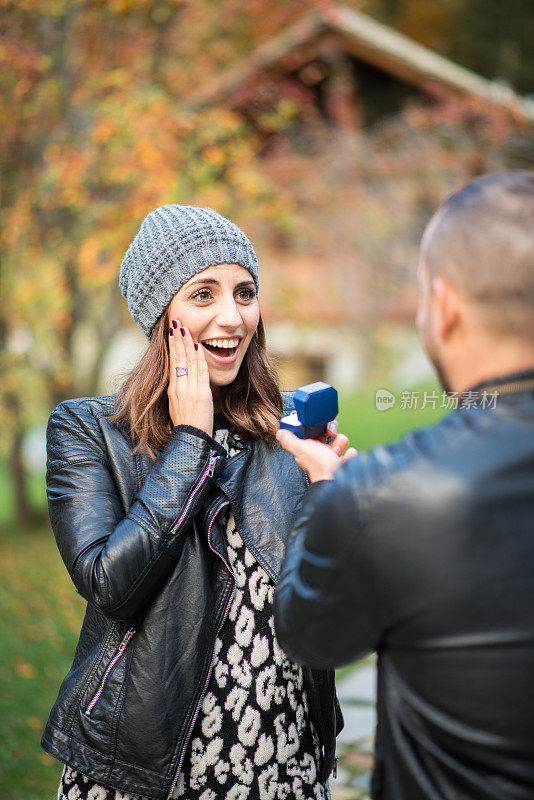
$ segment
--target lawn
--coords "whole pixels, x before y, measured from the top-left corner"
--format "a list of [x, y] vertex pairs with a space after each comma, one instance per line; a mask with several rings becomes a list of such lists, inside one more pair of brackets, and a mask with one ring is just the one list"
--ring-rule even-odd
[[[0, 549], [1, 579], [0, 586], [0, 610], [2, 622], [0, 634], [0, 795], [3, 800], [51, 800], [55, 797], [61, 765], [42, 751], [39, 746], [40, 736], [61, 681], [70, 666], [85, 604], [74, 590], [57, 552], [52, 534], [46, 525], [30, 530], [18, 531], [7, 523], [9, 508], [7, 503], [4, 510]], [[353, 445], [362, 450], [375, 443], [397, 438], [406, 430], [431, 422], [440, 415], [440, 410], [402, 410], [398, 403], [393, 409], [382, 412], [376, 410], [373, 390], [366, 390], [350, 397], [342, 397], [340, 403], [340, 429], [348, 434]], [[32, 488], [36, 507], [45, 495], [38, 481], [34, 481]], [[5, 484], [5, 474], [0, 471], [0, 497], [7, 502], [10, 493]]]
[[3, 531], [0, 546], [1, 581], [0, 586], [0, 610], [2, 621], [0, 633], [0, 796], [5, 800], [52, 800], [56, 794], [61, 765], [41, 750], [39, 744], [42, 730], [60, 683], [70, 666], [83, 612], [84, 603], [74, 590], [57, 552], [52, 535], [47, 526], [29, 531]]
[[[434, 385], [428, 385], [417, 388], [414, 393], [418, 395], [416, 408], [402, 408], [399, 392], [394, 407], [383, 412], [376, 409], [375, 388], [366, 388], [353, 395], [340, 396], [339, 406], [340, 410], [338, 418], [339, 430], [349, 436], [351, 445], [362, 451], [370, 448], [376, 444], [396, 440], [404, 433], [415, 428], [431, 424], [439, 419], [445, 412], [439, 407], [443, 392]], [[425, 392], [429, 397], [434, 390], [438, 398], [435, 409], [427, 402], [426, 408], [422, 408]]]

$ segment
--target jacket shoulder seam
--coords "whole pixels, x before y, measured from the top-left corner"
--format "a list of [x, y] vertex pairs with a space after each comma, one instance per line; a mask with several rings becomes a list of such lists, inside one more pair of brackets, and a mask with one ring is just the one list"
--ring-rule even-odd
[[79, 457], [81, 458], [67, 459], [69, 458], [61, 459], [53, 459], [50, 466], [47, 471], [47, 480], [63, 468], [82, 464], [95, 463], [107, 467], [108, 465], [104, 459], [100, 459], [96, 457], [88, 458], [90, 457]]

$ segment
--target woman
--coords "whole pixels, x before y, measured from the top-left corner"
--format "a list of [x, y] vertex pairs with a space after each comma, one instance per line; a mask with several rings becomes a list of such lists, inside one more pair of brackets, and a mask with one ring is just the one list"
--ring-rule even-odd
[[[328, 778], [334, 763], [335, 735], [341, 724], [331, 672], [304, 669], [290, 661], [276, 644], [272, 616], [273, 589], [306, 480], [303, 471], [273, 440], [284, 405], [267, 355], [257, 297], [258, 267], [253, 247], [239, 228], [210, 209], [169, 205], [148, 214], [121, 265], [120, 286], [132, 315], [150, 341], [147, 350], [117, 396], [65, 401], [53, 413], [49, 421], [47, 488], [51, 521], [62, 557], [77, 589], [89, 603], [72, 667], [62, 685], [43, 737], [42, 747], [65, 763], [58, 800], [126, 800], [132, 796], [192, 800], [298, 798], [313, 800], [328, 797]], [[344, 448], [345, 437], [338, 436], [331, 446]]]

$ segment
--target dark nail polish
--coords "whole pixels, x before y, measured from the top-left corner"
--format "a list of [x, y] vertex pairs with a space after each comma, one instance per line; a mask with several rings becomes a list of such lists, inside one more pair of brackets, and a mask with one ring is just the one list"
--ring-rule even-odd
[[176, 321], [174, 320], [173, 319], [172, 324], [175, 330], [178, 326], [178, 325]]
[[181, 333], [184, 338], [185, 336], [185, 328], [181, 327], [180, 330]]
[[194, 343], [194, 347], [196, 351], [198, 351], [198, 347], [199, 347], [198, 343]]
[[170, 328], [169, 331], [169, 335], [172, 336], [173, 336], [173, 334], [174, 332], [172, 328]]

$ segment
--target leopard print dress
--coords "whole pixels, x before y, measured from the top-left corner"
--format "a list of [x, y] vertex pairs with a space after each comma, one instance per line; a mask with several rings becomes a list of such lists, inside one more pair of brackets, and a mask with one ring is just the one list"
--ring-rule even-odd
[[[321, 751], [316, 730], [310, 718], [302, 668], [289, 660], [279, 646], [274, 635], [273, 612], [274, 583], [246, 547], [238, 531], [230, 507], [221, 510], [220, 523], [226, 534], [228, 562], [235, 577], [236, 586], [227, 618], [216, 639], [213, 664], [206, 690], [189, 741], [180, 775], [173, 794], [176, 800], [326, 800], [330, 797], [328, 785], [320, 780]], [[66, 765], [63, 772], [57, 800], [144, 800], [126, 792], [100, 786]], [[238, 452], [239, 440], [228, 446], [230, 457]], [[226, 445], [226, 432], [219, 430], [216, 437]]]

